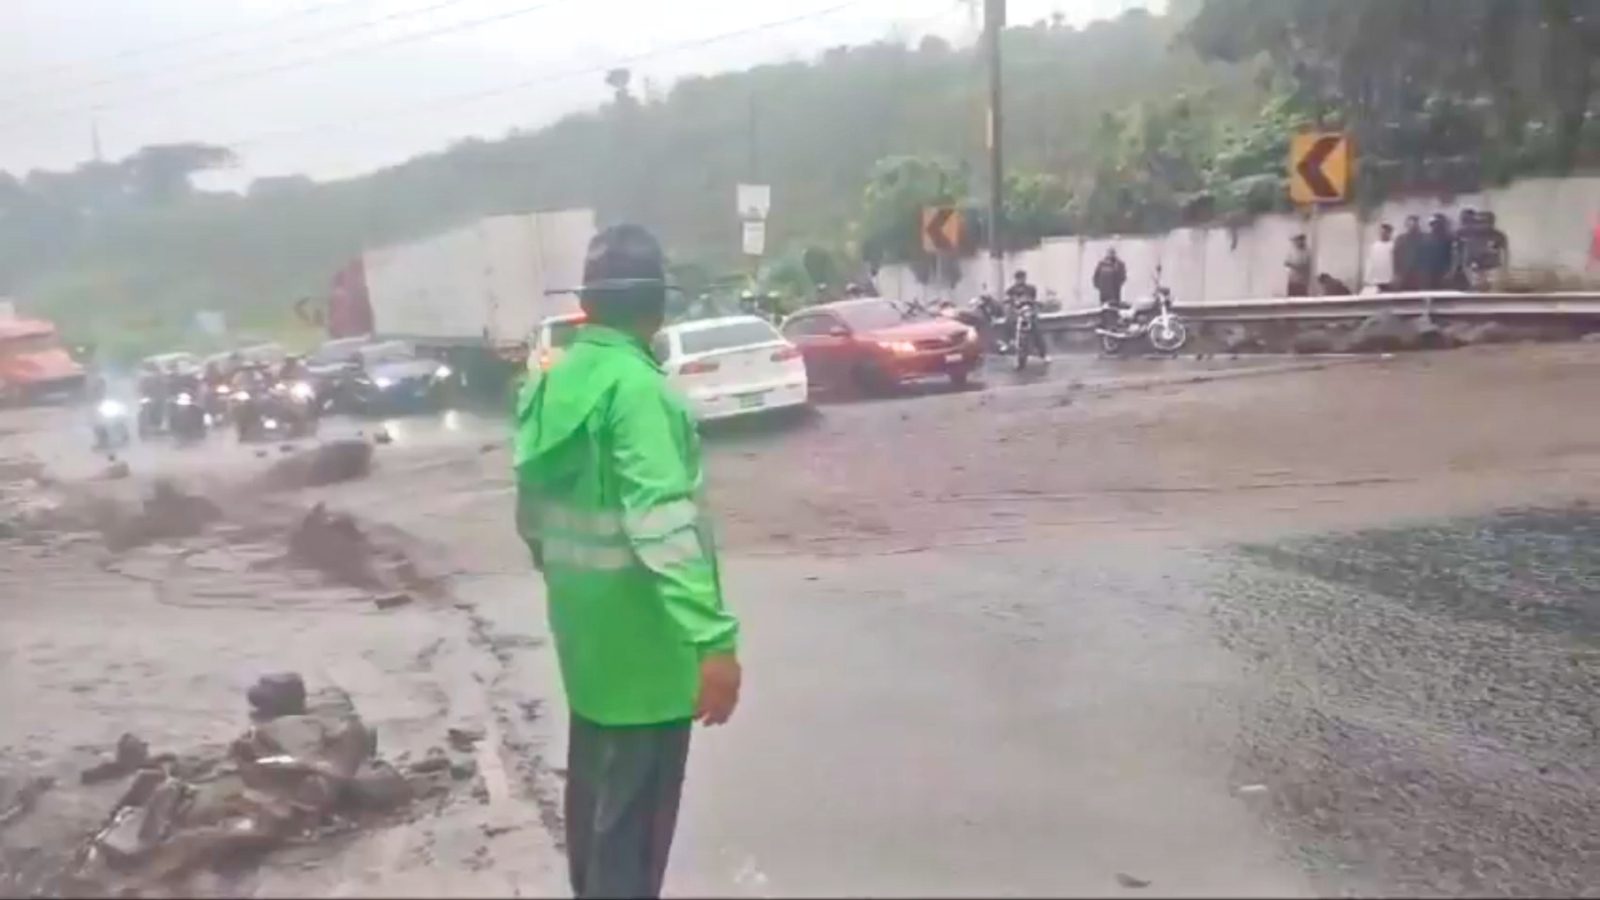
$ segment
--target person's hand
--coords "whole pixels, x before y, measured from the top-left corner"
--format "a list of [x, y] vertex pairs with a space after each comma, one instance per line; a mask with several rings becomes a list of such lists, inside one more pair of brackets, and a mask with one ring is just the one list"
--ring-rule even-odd
[[705, 725], [713, 726], [723, 724], [729, 720], [737, 706], [741, 681], [741, 669], [736, 656], [730, 652], [705, 656], [700, 662], [700, 689], [694, 718]]

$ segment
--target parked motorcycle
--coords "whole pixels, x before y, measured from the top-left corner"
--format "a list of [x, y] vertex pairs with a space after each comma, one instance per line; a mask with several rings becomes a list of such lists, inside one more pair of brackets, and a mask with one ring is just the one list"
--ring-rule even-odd
[[1157, 352], [1176, 353], [1186, 344], [1189, 336], [1186, 323], [1173, 310], [1172, 292], [1161, 283], [1161, 271], [1158, 266], [1155, 286], [1151, 296], [1138, 301], [1128, 308], [1102, 307], [1102, 319], [1114, 319], [1115, 325], [1103, 324], [1096, 329], [1102, 351], [1109, 355], [1116, 355], [1129, 343], [1145, 338]]
[[974, 298], [955, 315], [957, 319], [977, 331], [984, 343], [986, 351], [1001, 355], [1011, 354], [1012, 344], [1008, 336], [1007, 321], [1008, 317], [1003, 305], [989, 295], [985, 294]]

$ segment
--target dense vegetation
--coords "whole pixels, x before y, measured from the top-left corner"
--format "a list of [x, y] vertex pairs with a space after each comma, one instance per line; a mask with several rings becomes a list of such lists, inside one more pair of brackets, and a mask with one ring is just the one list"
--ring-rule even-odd
[[[593, 204], [605, 220], [636, 219], [658, 228], [682, 262], [679, 275], [693, 289], [742, 277], [732, 186], [743, 179], [770, 182], [775, 200], [763, 281], [775, 290], [802, 296], [817, 282], [849, 277], [864, 262], [904, 260], [926, 267], [915, 238], [917, 211], [931, 201], [970, 205], [982, 188], [983, 78], [976, 54], [932, 37], [913, 47], [889, 42], [831, 50], [817, 60], [681, 81], [663, 94], [637, 90], [625, 69], [606, 76], [615, 98], [603, 108], [498, 140], [470, 140], [362, 178], [326, 183], [300, 179], [262, 179], [241, 195], [195, 191], [189, 176], [229, 159], [227, 149], [194, 145], [149, 148], [122, 162], [0, 178], [0, 291], [26, 298], [72, 327], [147, 341], [169, 339], [195, 308], [220, 308], [247, 326], [281, 322], [297, 297], [323, 295], [332, 272], [364, 246], [417, 236], [494, 212]], [[1167, 17], [1138, 12], [1077, 30], [1055, 21], [1010, 28], [1005, 35], [1008, 159], [1005, 240], [1023, 246], [1046, 234], [1149, 230], [1264, 211], [1284, 204], [1282, 172], [1288, 134], [1311, 125], [1351, 129], [1361, 145], [1363, 199], [1401, 190], [1462, 190], [1526, 172], [1564, 172], [1600, 157], [1600, 139], [1592, 120], [1594, 64], [1600, 44], [1600, 0], [1175, 0]]]

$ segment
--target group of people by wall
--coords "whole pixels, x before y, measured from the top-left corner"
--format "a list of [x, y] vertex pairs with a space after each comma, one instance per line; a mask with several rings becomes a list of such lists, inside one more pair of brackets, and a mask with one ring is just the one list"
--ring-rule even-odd
[[[1494, 273], [1508, 267], [1510, 252], [1508, 237], [1498, 226], [1494, 212], [1465, 209], [1455, 225], [1443, 214], [1432, 215], [1425, 230], [1419, 216], [1407, 216], [1403, 231], [1397, 235], [1391, 223], [1381, 223], [1378, 236], [1366, 253], [1360, 288], [1365, 293], [1378, 293], [1433, 290], [1486, 290]], [[1287, 271], [1286, 295], [1293, 298], [1312, 294], [1313, 260], [1305, 235], [1295, 235], [1284, 264]], [[1316, 276], [1319, 295], [1352, 294], [1348, 285], [1326, 272]]]

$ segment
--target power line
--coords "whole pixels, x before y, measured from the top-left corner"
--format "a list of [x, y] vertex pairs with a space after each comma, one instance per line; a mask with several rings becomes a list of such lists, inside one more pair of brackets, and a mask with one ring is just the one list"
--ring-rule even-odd
[[[393, 119], [422, 110], [445, 106], [457, 106], [583, 76], [591, 76], [659, 57], [829, 16], [860, 4], [867, 0], [846, 0], [840, 3], [808, 13], [617, 58], [605, 63], [473, 92], [434, 98], [419, 104], [408, 104], [379, 112], [364, 114], [358, 121], [347, 118], [325, 120], [315, 124], [223, 142], [230, 149], [236, 150], [306, 134], [324, 132], [331, 127], [342, 127], [346, 130], [360, 130], [374, 122]], [[958, 2], [936, 14], [915, 20], [918, 25], [944, 19], [959, 7]]]
[[[385, 24], [426, 15], [459, 5], [470, 0], [441, 0], [429, 6], [393, 13], [377, 18], [287, 38], [260, 47], [224, 49], [192, 59], [179, 66], [158, 68], [149, 72], [103, 78], [66, 89], [68, 93], [82, 93], [108, 86], [120, 86], [130, 81], [135, 84], [169, 73], [181, 73], [199, 63], [214, 59], [232, 59], [245, 52], [274, 49], [312, 39], [343, 36], [369, 30]], [[296, 62], [271, 66], [259, 71], [268, 73], [339, 55], [340, 50]], [[462, 24], [461, 28], [487, 24], [527, 12], [547, 4]], [[16, 102], [0, 105], [0, 111], [12, 110], [32, 98], [57, 93], [52, 89], [36, 91], [33, 95], [25, 95]], [[135, 100], [151, 96], [158, 97], [182, 90], [182, 81], [161, 90], [133, 96]], [[67, 113], [113, 108], [120, 103], [93, 103], [81, 108], [59, 110]], [[356, 52], [383, 47], [388, 43], [352, 48]], [[241, 74], [222, 72], [220, 80], [224, 82], [237, 79], [229, 76]], [[418, 34], [415, 39], [430, 37], [439, 32]], [[46, 109], [40, 115], [52, 115], [56, 110]], [[396, 43], [411, 39], [409, 35]], [[255, 73], [248, 70], [242, 74], [251, 75]], [[207, 79], [207, 85], [217, 82]], [[30, 114], [25, 121], [34, 117]]]
[[142, 56], [155, 51], [194, 44], [242, 31], [254, 31], [283, 22], [313, 16], [339, 8], [368, 2], [372, 0], [333, 0], [292, 10], [251, 26], [242, 27], [238, 26], [175, 38], [133, 48], [129, 48], [101, 57], [53, 63], [35, 67], [28, 67], [0, 70], [0, 75], [26, 77], [25, 72], [42, 73], [89, 66], [102, 65], [124, 59]]
[[[0, 120], [0, 127], [39, 119], [101, 112], [155, 99], [163, 99], [179, 94], [292, 70], [315, 64], [485, 26], [536, 12], [567, 0], [546, 0], [541, 3], [478, 19], [455, 23], [441, 28], [401, 36], [391, 40], [320, 54], [262, 68], [222, 74], [203, 82], [193, 81], [164, 90], [138, 95], [111, 103], [97, 103], [79, 107], [35, 112]], [[447, 6], [461, 0], [448, 0]]]
[[[482, 90], [433, 98], [422, 103], [399, 106], [377, 113], [364, 113], [355, 126], [361, 127], [375, 121], [394, 118], [441, 106], [456, 106], [582, 76], [590, 76], [654, 58], [825, 17], [861, 4], [866, 0], [845, 0], [840, 3], [811, 12], [613, 59], [603, 64], [510, 83]], [[348, 117], [226, 142], [231, 149], [258, 145], [298, 135], [322, 131], [332, 126], [353, 124]], [[939, 17], [949, 14], [946, 9]]]

